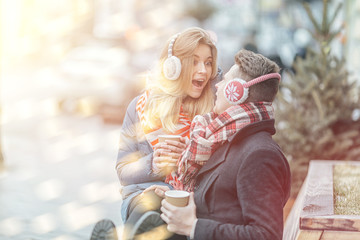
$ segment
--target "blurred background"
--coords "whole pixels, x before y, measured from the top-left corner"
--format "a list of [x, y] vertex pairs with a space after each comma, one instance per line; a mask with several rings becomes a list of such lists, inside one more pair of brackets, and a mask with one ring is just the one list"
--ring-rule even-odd
[[[115, 168], [119, 130], [127, 105], [144, 87], [144, 76], [157, 60], [164, 43], [172, 35], [188, 27], [197, 26], [216, 32], [218, 40], [219, 64], [225, 72], [233, 63], [233, 57], [239, 49], [245, 48], [261, 53], [277, 62], [284, 69], [291, 69], [295, 58], [299, 56], [304, 57], [307, 47], [316, 44], [310, 32], [312, 25], [302, 5], [304, 1], [288, 0], [122, 0], [1, 0], [0, 51], [1, 62], [0, 71], [1, 146], [0, 173], [0, 239], [88, 239], [95, 222], [103, 218], [109, 218], [115, 222], [119, 233], [123, 230], [120, 215], [121, 200]], [[346, 59], [346, 67], [354, 79], [360, 79], [360, 10], [360, 2], [353, 0], [329, 1], [329, 11], [333, 12], [339, 1], [343, 6], [332, 26], [341, 30], [331, 43], [332, 54]], [[308, 1], [316, 19], [322, 18], [323, 2], [318, 0]]]

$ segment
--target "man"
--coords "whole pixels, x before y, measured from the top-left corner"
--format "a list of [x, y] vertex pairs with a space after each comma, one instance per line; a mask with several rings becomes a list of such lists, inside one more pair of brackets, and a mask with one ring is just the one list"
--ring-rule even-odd
[[[279, 68], [277, 64], [261, 55], [245, 50], [241, 50], [236, 55], [234, 64], [221, 82], [217, 84], [217, 99], [212, 113], [196, 120], [193, 127], [193, 132], [201, 132], [197, 135], [191, 135], [191, 140], [196, 139], [192, 147], [186, 148], [191, 154], [183, 154], [189, 156], [195, 156], [189, 160], [182, 158], [179, 168], [183, 175], [180, 179], [185, 180], [185, 190], [188, 185], [194, 192], [190, 194], [189, 206], [183, 207], [176, 207], [163, 200], [161, 210], [161, 218], [168, 224], [167, 229], [178, 234], [188, 236], [192, 239], [267, 239], [271, 240], [282, 239], [283, 223], [283, 208], [289, 196], [290, 190], [290, 172], [288, 163], [280, 148], [271, 137], [275, 132], [272, 103], [277, 93], [280, 79]], [[155, 191], [158, 195], [163, 196], [166, 187], [158, 187]], [[208, 152], [209, 158], [196, 156]], [[195, 166], [190, 172], [185, 166]]]

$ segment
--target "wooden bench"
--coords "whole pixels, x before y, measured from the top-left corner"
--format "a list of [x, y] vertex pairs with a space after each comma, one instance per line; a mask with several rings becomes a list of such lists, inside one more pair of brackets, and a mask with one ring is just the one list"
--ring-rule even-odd
[[346, 163], [360, 166], [360, 162], [354, 161], [337, 161], [311, 160], [309, 166], [308, 174], [297, 197], [292, 209], [285, 223], [283, 236], [283, 240], [353, 240], [360, 239], [360, 215], [334, 215], [333, 186], [333, 166], [336, 164], [342, 164]]

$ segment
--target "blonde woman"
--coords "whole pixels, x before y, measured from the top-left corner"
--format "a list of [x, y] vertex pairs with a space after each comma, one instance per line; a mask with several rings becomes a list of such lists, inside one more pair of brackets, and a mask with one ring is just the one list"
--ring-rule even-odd
[[[165, 45], [160, 57], [158, 69], [156, 69], [155, 74], [150, 78], [144, 93], [134, 99], [129, 105], [121, 130], [119, 151], [116, 166], [117, 173], [122, 187], [122, 218], [125, 224], [125, 239], [131, 239], [140, 234], [163, 223], [158, 212], [161, 200], [152, 192], [140, 195], [147, 187], [156, 184], [166, 185], [171, 178], [169, 166], [176, 166], [177, 161], [186, 147], [186, 141], [189, 137], [189, 130], [192, 119], [196, 115], [207, 113], [214, 107], [214, 93], [211, 87], [211, 82], [218, 75], [217, 60], [217, 50], [209, 33], [201, 28], [193, 27], [171, 37]], [[181, 135], [180, 142], [168, 140], [164, 143], [158, 143], [158, 136], [165, 134]]]

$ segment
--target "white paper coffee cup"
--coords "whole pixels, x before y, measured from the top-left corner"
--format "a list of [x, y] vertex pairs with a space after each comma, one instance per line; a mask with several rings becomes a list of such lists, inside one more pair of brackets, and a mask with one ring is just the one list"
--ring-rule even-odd
[[165, 197], [166, 201], [175, 206], [180, 207], [184, 207], [188, 205], [190, 193], [186, 191], [180, 190], [170, 190], [165, 192]]

